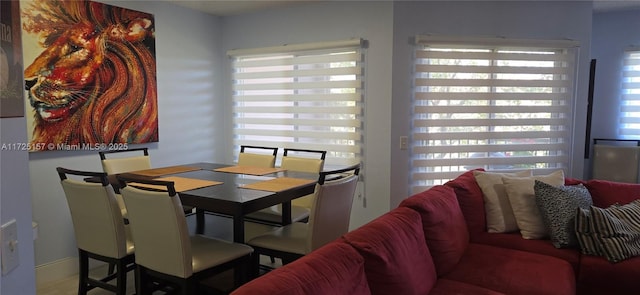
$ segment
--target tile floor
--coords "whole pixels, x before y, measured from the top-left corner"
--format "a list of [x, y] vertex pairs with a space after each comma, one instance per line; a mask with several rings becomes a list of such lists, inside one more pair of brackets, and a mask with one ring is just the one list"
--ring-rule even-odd
[[[77, 295], [78, 281], [77, 275], [71, 277], [56, 281], [45, 283], [37, 286], [36, 295]], [[225, 239], [230, 239], [231, 233], [231, 223], [230, 219], [223, 217], [207, 215], [205, 230], [205, 235], [210, 235]], [[233, 276], [231, 271], [217, 275], [206, 282], [204, 284], [220, 290], [228, 290], [218, 294], [228, 294], [229, 290], [232, 286]], [[127, 280], [127, 294], [135, 294], [134, 277], [134, 272], [129, 272]], [[276, 268], [282, 265], [278, 258], [275, 264], [271, 263], [269, 257], [262, 256], [261, 259], [261, 264]], [[112, 295], [113, 293], [109, 291], [96, 288], [87, 293], [93, 295]], [[106, 265], [95, 269], [91, 271], [97, 277], [106, 273]], [[195, 228], [194, 219], [195, 216], [191, 216], [187, 219], [191, 232]], [[256, 228], [249, 226], [247, 233], [253, 232], [259, 230], [265, 230], [262, 228]], [[163, 292], [156, 292], [153, 294], [163, 294]]]

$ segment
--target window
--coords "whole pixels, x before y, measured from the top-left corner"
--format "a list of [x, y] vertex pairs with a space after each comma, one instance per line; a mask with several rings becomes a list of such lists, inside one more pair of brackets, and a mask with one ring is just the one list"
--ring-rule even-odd
[[449, 40], [419, 36], [415, 51], [413, 119], [412, 134], [412, 192], [421, 191], [432, 185], [442, 184], [469, 169], [482, 168], [489, 170], [502, 170], [539, 169], [542, 173], [563, 168], [568, 173], [572, 143], [572, 118], [576, 44], [569, 41], [537, 41], [498, 39], [481, 39]]
[[362, 40], [353, 40], [281, 46], [268, 48], [237, 50], [230, 51], [229, 55], [233, 58], [234, 145], [237, 153], [239, 145], [257, 145], [290, 148], [327, 150], [326, 165], [334, 165], [360, 163], [362, 153], [363, 109], [363, 54], [361, 50]]
[[640, 139], [640, 51], [636, 50], [625, 52], [623, 67], [622, 94], [620, 108], [619, 135], [625, 139]]

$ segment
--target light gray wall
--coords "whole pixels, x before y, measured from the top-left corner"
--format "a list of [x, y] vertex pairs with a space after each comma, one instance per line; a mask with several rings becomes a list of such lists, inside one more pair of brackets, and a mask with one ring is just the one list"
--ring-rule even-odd
[[594, 112], [592, 123], [592, 138], [622, 138], [618, 133], [619, 106], [622, 84], [622, 62], [625, 50], [633, 46], [640, 49], [640, 14], [640, 10], [632, 10], [630, 11], [606, 12], [594, 14], [593, 27], [592, 58], [596, 59], [596, 67], [593, 108]]
[[[0, 277], [0, 294], [35, 294], [35, 276], [34, 267], [32, 223], [32, 212], [29, 185], [28, 152], [4, 149], [0, 153], [0, 224], [4, 224], [15, 218], [18, 231], [18, 255], [19, 266], [5, 276]], [[26, 119], [22, 118], [6, 118], [0, 119], [0, 144], [23, 143], [27, 141], [26, 126]]]
[[[221, 29], [219, 18], [159, 1], [103, 1], [110, 4], [151, 13], [155, 16], [159, 127], [159, 143], [141, 145], [150, 147], [151, 161], [154, 167], [205, 161], [222, 161], [226, 144], [222, 137], [222, 128], [219, 123], [225, 115], [224, 111], [221, 107], [221, 59], [224, 55], [220, 50]], [[35, 264], [39, 266], [49, 264], [65, 258], [77, 256], [73, 230], [67, 204], [55, 170], [58, 166], [81, 170], [102, 171], [98, 155], [95, 151], [55, 151], [29, 154], [29, 159], [33, 213], [33, 218], [39, 225], [39, 237], [35, 242]], [[30, 64], [32, 60], [25, 57], [25, 65]]]
[[592, 8], [590, 2], [584, 1], [427, 1], [420, 2], [399, 1], [394, 6], [393, 90], [392, 130], [390, 140], [392, 144], [391, 167], [391, 206], [395, 206], [406, 196], [410, 173], [409, 151], [400, 151], [395, 143], [399, 142], [399, 137], [408, 133], [411, 127], [411, 87], [412, 83], [411, 68], [412, 48], [409, 40], [417, 34], [426, 34], [464, 36], [501, 36], [509, 38], [530, 39], [572, 39], [580, 42], [579, 72], [577, 78], [577, 106], [575, 114], [574, 151], [570, 176], [582, 179], [583, 169], [583, 151], [586, 110], [586, 102]]
[[[318, 2], [292, 7], [269, 10], [251, 14], [224, 18], [222, 45], [225, 51], [230, 49], [266, 47], [298, 43], [341, 40], [353, 38], [362, 38], [369, 41], [369, 48], [365, 50], [365, 110], [363, 176], [365, 185], [363, 193], [356, 198], [352, 211], [351, 228], [357, 227], [390, 210], [389, 194], [390, 190], [390, 138], [392, 93], [391, 83], [392, 27], [392, 6], [390, 1], [327, 1]], [[226, 79], [223, 84], [231, 86], [229, 58], [223, 69]], [[225, 88], [226, 110], [231, 114], [231, 89]], [[226, 160], [232, 160], [232, 151], [228, 151]], [[227, 138], [232, 139], [231, 128], [229, 126]], [[231, 117], [227, 117], [226, 125], [231, 126]]]

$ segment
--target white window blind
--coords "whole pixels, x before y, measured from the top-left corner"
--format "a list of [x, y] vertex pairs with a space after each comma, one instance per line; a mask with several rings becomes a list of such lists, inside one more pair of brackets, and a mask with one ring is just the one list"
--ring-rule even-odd
[[622, 138], [631, 139], [640, 139], [640, 50], [631, 50], [625, 52], [623, 67], [623, 71], [622, 90], [620, 108], [619, 134]]
[[239, 145], [252, 145], [321, 150], [327, 150], [326, 165], [337, 165], [359, 163], [362, 155], [363, 107], [363, 53], [360, 39], [330, 42], [290, 45], [266, 48], [234, 50], [228, 53], [233, 59], [234, 143], [237, 153]]
[[441, 40], [431, 37], [418, 37], [415, 48], [413, 121], [412, 132], [412, 189], [415, 193], [433, 185], [442, 184], [470, 169], [502, 170], [539, 169], [539, 174], [562, 168], [568, 174], [572, 144], [574, 79], [577, 48], [575, 43], [569, 41], [547, 42], [533, 42], [525, 40], [491, 39]]

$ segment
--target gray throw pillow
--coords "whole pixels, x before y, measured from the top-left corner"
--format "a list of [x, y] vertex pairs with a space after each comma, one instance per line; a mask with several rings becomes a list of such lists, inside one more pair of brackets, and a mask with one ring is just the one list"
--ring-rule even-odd
[[534, 186], [536, 204], [541, 214], [544, 223], [548, 230], [553, 245], [558, 248], [577, 247], [579, 244], [575, 229], [575, 225], [576, 211], [578, 208], [587, 209], [593, 204], [591, 196], [587, 188], [582, 185], [568, 186], [553, 186], [536, 180]]

